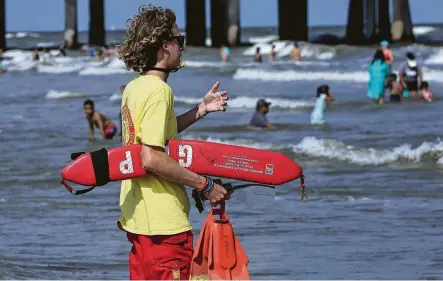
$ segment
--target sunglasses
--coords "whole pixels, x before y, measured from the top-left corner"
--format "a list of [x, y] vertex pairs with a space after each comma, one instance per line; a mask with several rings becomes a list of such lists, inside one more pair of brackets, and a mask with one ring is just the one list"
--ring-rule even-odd
[[171, 36], [170, 38], [171, 40], [176, 39], [178, 42], [181, 48], [183, 48], [185, 43], [185, 36], [181, 35], [179, 36]]

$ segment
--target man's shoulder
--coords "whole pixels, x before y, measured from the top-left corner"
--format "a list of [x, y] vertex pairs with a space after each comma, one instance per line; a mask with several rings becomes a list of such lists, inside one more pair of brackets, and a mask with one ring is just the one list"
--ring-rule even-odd
[[131, 95], [137, 96], [141, 99], [144, 99], [149, 102], [152, 103], [163, 101], [169, 102], [173, 100], [173, 93], [171, 87], [160, 78], [151, 75], [147, 76], [141, 76], [135, 79], [128, 84], [129, 89], [128, 89]]
[[254, 113], [252, 117], [253, 118], [259, 118], [263, 116], [264, 114], [258, 111], [254, 112]]
[[256, 111], [253, 115], [251, 119], [251, 124], [261, 124], [266, 121], [265, 115], [263, 113], [259, 112]]

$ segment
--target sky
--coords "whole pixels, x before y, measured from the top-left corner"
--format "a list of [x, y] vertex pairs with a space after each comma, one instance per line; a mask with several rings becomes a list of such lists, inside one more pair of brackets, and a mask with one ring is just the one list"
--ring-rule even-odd
[[[59, 31], [64, 29], [64, 0], [6, 0], [6, 28], [8, 32], [25, 31]], [[136, 14], [140, 5], [149, 3], [170, 8], [174, 10], [177, 16], [177, 23], [180, 29], [185, 29], [185, 0], [105, 0], [105, 21], [106, 29], [124, 29], [126, 20]], [[309, 26], [328, 25], [345, 25], [347, 20], [347, 8], [349, 0], [308, 0], [309, 11], [308, 16], [308, 22]], [[241, 27], [259, 26], [277, 26], [278, 20], [277, 0], [240, 0]], [[436, 23], [443, 22], [441, 11], [443, 11], [443, 0], [410, 0], [411, 13], [414, 24], [425, 23]], [[88, 8], [90, 0], [77, 0], [78, 6], [78, 27], [80, 31], [88, 29], [89, 13]], [[207, 0], [206, 11], [207, 28], [210, 24], [209, 0]]]

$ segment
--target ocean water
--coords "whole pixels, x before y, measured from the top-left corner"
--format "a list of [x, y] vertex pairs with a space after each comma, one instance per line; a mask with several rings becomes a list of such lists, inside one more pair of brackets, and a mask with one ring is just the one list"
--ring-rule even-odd
[[[221, 82], [221, 89], [227, 89], [230, 97], [227, 112], [210, 115], [181, 134], [181, 138], [196, 139], [278, 151], [288, 155], [303, 167], [309, 202], [300, 202], [299, 180], [276, 187], [276, 203], [267, 207], [230, 201], [227, 210], [240, 241], [249, 257], [249, 272], [254, 279], [443, 279], [443, 249], [441, 245], [443, 230], [443, 148], [441, 119], [443, 102], [443, 48], [416, 44], [394, 48], [395, 61], [394, 70], [398, 69], [407, 51], [414, 51], [437, 98], [432, 104], [412, 99], [399, 104], [374, 105], [366, 99], [368, 77], [367, 68], [374, 51], [372, 47], [328, 46], [307, 43], [301, 44], [303, 61], [291, 62], [288, 57], [290, 46], [285, 42], [277, 42], [278, 60], [272, 63], [266, 61], [270, 43], [263, 43], [264, 64], [253, 64], [254, 47], [234, 48], [232, 63], [220, 63], [217, 49], [201, 48], [188, 48], [183, 55], [186, 67], [171, 76], [169, 82], [175, 94], [176, 113], [181, 114], [196, 104], [217, 80]], [[0, 231], [0, 279], [128, 279], [128, 256], [131, 246], [116, 225], [119, 214], [119, 183], [111, 183], [83, 196], [72, 196], [60, 184], [60, 171], [69, 163], [70, 152], [89, 151], [121, 145], [118, 139], [104, 143], [88, 142], [86, 121], [82, 110], [83, 99], [92, 98], [96, 103], [96, 108], [117, 122], [120, 107], [119, 86], [127, 83], [135, 74], [127, 71], [118, 59], [94, 61], [82, 53], [44, 63], [30, 62], [27, 51], [11, 50], [5, 53], [5, 67], [9, 71], [0, 76], [1, 107], [0, 114]], [[310, 125], [309, 117], [314, 105], [316, 86], [329, 83], [337, 101], [325, 111], [326, 125]], [[247, 127], [258, 98], [268, 98], [272, 103], [268, 119], [279, 127], [273, 130], [258, 130]], [[30, 46], [38, 43], [57, 42], [60, 34], [34, 34], [9, 35], [11, 41]], [[193, 208], [190, 216], [196, 238], [206, 213], [200, 214]], [[243, 34], [245, 40], [258, 39], [271, 35], [266, 28]], [[415, 30], [425, 36], [441, 33], [440, 27], [420, 27]]]

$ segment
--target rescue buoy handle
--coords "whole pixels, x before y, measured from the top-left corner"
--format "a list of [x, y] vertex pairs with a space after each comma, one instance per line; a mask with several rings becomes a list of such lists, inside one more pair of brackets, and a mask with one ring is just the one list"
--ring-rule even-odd
[[94, 186], [92, 186], [92, 187], [80, 190], [76, 190], [69, 185], [63, 180], [61, 182], [70, 193], [74, 195], [78, 195], [90, 192], [91, 191], [96, 187]]
[[[234, 185], [230, 183], [222, 183], [221, 179], [214, 179], [213, 181], [218, 184], [224, 187], [227, 191], [230, 197], [232, 195], [234, 191], [240, 189], [248, 187], [257, 186], [262, 186], [275, 189], [275, 186], [257, 183], [250, 183], [244, 184]], [[205, 201], [206, 200], [200, 191], [199, 193], [195, 188], [192, 193], [192, 197], [193, 197], [196, 204], [195, 206], [196, 206], [199, 211], [201, 214], [204, 210], [203, 201]]]

